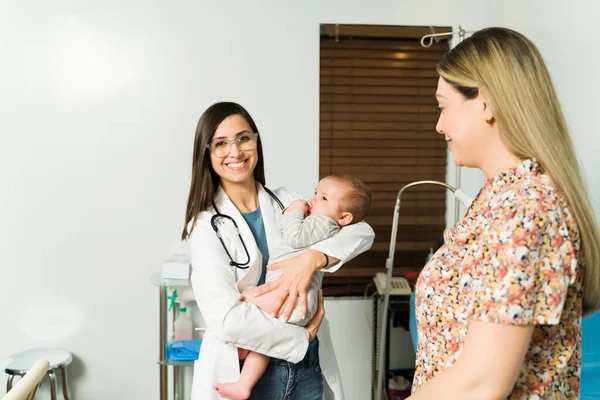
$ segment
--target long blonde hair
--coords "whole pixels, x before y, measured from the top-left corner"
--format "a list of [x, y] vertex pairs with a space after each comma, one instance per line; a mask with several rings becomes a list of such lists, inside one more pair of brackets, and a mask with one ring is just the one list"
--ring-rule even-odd
[[475, 98], [482, 89], [492, 109], [503, 142], [511, 152], [522, 159], [535, 158], [564, 196], [577, 223], [581, 237], [580, 261], [584, 269], [583, 313], [588, 315], [600, 307], [600, 233], [568, 128], [548, 70], [537, 47], [523, 35], [505, 28], [488, 28], [477, 32], [456, 46], [437, 67], [439, 75], [467, 98]]

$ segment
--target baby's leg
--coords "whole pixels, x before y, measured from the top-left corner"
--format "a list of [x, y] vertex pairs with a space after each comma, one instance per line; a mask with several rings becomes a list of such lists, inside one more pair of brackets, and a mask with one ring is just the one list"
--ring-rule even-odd
[[[254, 297], [254, 291], [258, 288], [253, 288], [242, 292], [242, 301], [252, 304], [254, 304], [261, 310], [274, 317], [275, 317], [275, 304], [279, 304], [287, 297], [288, 293], [280, 289], [276, 289], [261, 296]], [[267, 270], [266, 282], [270, 282], [275, 280], [281, 276], [281, 271], [278, 270], [274, 271]]]
[[287, 296], [288, 294], [278, 289], [267, 293], [261, 296], [253, 297], [254, 289], [250, 289], [242, 292], [242, 301], [246, 302], [250, 304], [254, 304], [261, 310], [275, 317], [274, 313], [275, 309], [274, 305], [275, 305], [278, 300]]
[[247, 356], [250, 352], [251, 351], [246, 349], [240, 348], [238, 348], [238, 358], [241, 360], [245, 360]]
[[214, 389], [223, 397], [234, 400], [245, 400], [249, 398], [252, 390], [268, 366], [269, 357], [262, 354], [251, 351], [245, 357], [244, 364], [240, 373], [240, 377], [238, 381], [234, 383], [215, 384]]

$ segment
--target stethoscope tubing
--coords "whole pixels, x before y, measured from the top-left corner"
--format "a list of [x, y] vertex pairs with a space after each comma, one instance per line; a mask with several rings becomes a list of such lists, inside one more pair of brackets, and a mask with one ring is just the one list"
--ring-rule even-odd
[[[223, 247], [226, 253], [230, 260], [229, 265], [244, 270], [249, 268], [250, 258], [249, 253], [240, 232], [236, 222], [233, 218], [228, 215], [220, 213], [220, 212], [213, 200], [212, 205], [216, 212], [211, 219], [211, 225]], [[232, 222], [236, 229], [239, 237], [244, 249], [246, 255], [247, 261], [240, 263], [236, 262], [233, 258], [231, 254], [228, 250], [222, 238], [218, 228], [217, 221], [219, 218], [223, 218], [227, 219]], [[265, 187], [264, 188], [266, 192], [275, 200], [283, 212], [284, 206], [278, 198], [272, 191]]]

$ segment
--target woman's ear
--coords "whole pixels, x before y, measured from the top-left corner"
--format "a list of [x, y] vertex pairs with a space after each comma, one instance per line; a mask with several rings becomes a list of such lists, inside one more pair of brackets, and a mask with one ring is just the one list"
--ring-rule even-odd
[[488, 124], [492, 122], [494, 118], [493, 112], [490, 106], [486, 92], [486, 90], [482, 88], [479, 92], [477, 99], [480, 103], [481, 110], [484, 116], [484, 119]]
[[341, 216], [338, 220], [338, 225], [343, 226], [341, 227], [349, 225], [352, 221], [353, 220], [353, 216], [351, 213], [347, 212], [343, 212]]

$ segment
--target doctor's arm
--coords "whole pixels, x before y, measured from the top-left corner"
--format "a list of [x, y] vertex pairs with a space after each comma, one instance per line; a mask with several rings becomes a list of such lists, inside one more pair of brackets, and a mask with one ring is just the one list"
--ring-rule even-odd
[[497, 400], [504, 399], [511, 393], [519, 373], [524, 358], [528, 349], [534, 326], [530, 325], [525, 326], [505, 325], [472, 320], [469, 324], [468, 331], [459, 359], [453, 366], [437, 375], [407, 399], [412, 400], [431, 399], [464, 400]]
[[229, 260], [213, 230], [209, 226], [209, 222], [200, 220], [190, 236], [193, 269], [191, 280], [197, 303], [208, 326], [218, 340], [231, 345], [295, 363], [301, 361], [305, 354], [308, 346], [309, 333], [307, 329], [276, 320], [254, 306], [240, 301], [241, 296], [236, 286], [235, 267], [229, 266]]
[[276, 290], [281, 294], [273, 308], [280, 311], [277, 316], [283, 315], [285, 320], [289, 318], [299, 297], [303, 318], [306, 314], [306, 296], [313, 275], [316, 271], [335, 272], [346, 262], [369, 249], [372, 245], [375, 236], [372, 228], [364, 221], [359, 223], [344, 227], [337, 234], [330, 238], [317, 243], [308, 250], [298, 256], [270, 265], [269, 269], [273, 270], [282, 269], [282, 276], [278, 279], [256, 288], [253, 295], [258, 296]]

